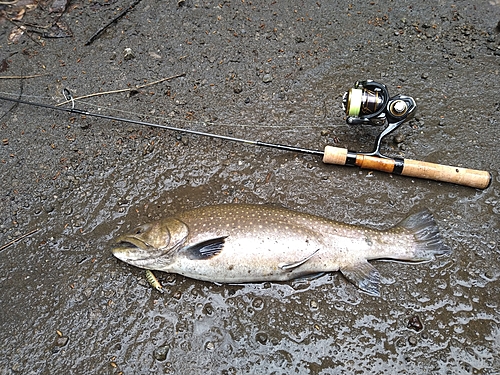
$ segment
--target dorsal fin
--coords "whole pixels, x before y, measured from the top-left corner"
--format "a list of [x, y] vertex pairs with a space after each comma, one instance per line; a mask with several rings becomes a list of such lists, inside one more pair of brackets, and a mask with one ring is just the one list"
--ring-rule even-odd
[[219, 254], [223, 250], [224, 242], [226, 237], [221, 237], [217, 238], [213, 238], [188, 247], [183, 250], [188, 258], [192, 260], [201, 260], [208, 259]]

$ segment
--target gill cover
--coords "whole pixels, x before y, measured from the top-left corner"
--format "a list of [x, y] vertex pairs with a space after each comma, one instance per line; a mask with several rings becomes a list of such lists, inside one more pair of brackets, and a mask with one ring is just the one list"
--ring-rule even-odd
[[177, 249], [182, 245], [189, 233], [189, 229], [185, 223], [175, 218], [166, 218], [153, 224], [153, 228], [147, 234], [152, 244], [156, 249], [167, 250], [169, 251]]
[[120, 237], [117, 242], [122, 243], [128, 243], [133, 245], [137, 248], [149, 252], [162, 253], [179, 248], [187, 237], [189, 230], [186, 224], [179, 220], [174, 218], [167, 218], [155, 222], [142, 225], [136, 228], [132, 233]]

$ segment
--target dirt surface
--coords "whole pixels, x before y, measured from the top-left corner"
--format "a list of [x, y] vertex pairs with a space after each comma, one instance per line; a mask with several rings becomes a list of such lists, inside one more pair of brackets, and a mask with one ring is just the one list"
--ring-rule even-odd
[[[43, 3], [21, 15], [21, 5], [0, 5], [0, 75], [39, 77], [0, 79], [1, 94], [52, 104], [64, 101], [61, 91], [66, 87], [75, 96], [136, 87], [175, 75], [180, 77], [135, 90], [90, 97], [76, 102], [78, 108], [216, 133], [322, 150], [326, 144], [368, 151], [381, 128], [368, 126], [347, 127], [341, 105], [342, 94], [358, 80], [373, 79], [386, 84], [391, 94], [401, 93], [417, 99], [417, 115], [383, 142], [384, 151], [392, 155], [490, 171], [494, 177], [490, 188], [482, 190], [321, 163], [320, 158], [42, 109], [0, 101], [0, 247], [0, 374], [202, 374], [331, 374], [352, 373], [391, 374], [498, 374], [500, 370], [500, 223], [499, 82], [500, 60], [500, 3], [493, 1], [369, 1], [353, 4], [335, 2], [195, 1], [142, 1], [88, 45], [84, 45], [94, 33], [130, 5], [127, 1], [70, 2], [64, 11], [58, 11], [57, 4]], [[147, 285], [143, 271], [116, 260], [110, 252], [114, 238], [137, 225], [185, 209], [224, 201], [273, 204], [350, 223], [385, 229], [426, 206], [432, 211], [453, 253], [426, 264], [372, 262], [383, 274], [380, 299], [362, 293], [336, 273], [297, 282], [238, 285], [217, 285], [173, 275], [157, 273], [166, 290], [162, 295]]]

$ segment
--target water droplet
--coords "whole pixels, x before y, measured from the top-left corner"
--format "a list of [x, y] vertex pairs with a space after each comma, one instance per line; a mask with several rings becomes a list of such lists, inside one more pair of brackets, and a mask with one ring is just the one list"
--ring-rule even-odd
[[268, 337], [266, 333], [260, 332], [256, 334], [256, 341], [263, 345], [265, 345], [268, 339]]

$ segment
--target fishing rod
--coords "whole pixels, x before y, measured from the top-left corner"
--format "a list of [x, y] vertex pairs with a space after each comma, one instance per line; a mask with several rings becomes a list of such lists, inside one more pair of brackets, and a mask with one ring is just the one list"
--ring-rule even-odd
[[393, 158], [382, 154], [380, 150], [382, 139], [397, 128], [414, 114], [416, 108], [416, 104], [412, 97], [401, 95], [390, 97], [386, 86], [371, 80], [357, 82], [343, 97], [343, 108], [348, 116], [346, 121], [350, 125], [362, 125], [367, 124], [379, 126], [386, 126], [376, 139], [374, 151], [370, 152], [358, 152], [338, 147], [326, 146], [324, 151], [233, 137], [164, 125], [137, 120], [106, 115], [75, 108], [75, 103], [68, 89], [63, 89], [63, 95], [73, 104], [70, 108], [0, 96], [1, 100], [53, 110], [114, 121], [128, 123], [201, 136], [300, 153], [321, 156], [324, 163], [329, 164], [352, 166], [412, 177], [452, 183], [475, 188], [484, 189], [490, 185], [492, 176], [489, 172], [401, 158]]

